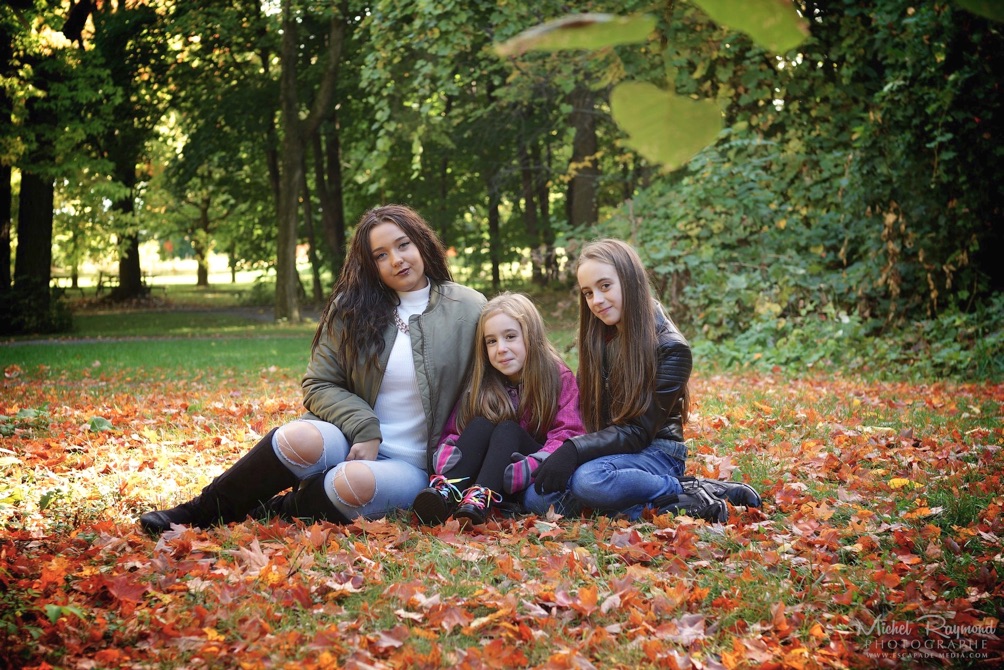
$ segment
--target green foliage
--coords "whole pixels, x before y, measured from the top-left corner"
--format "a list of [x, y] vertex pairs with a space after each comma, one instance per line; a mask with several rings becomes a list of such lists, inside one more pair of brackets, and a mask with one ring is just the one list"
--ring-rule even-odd
[[274, 278], [261, 276], [255, 280], [247, 294], [240, 299], [240, 304], [248, 306], [270, 306], [274, 304], [276, 287]]
[[[724, 364], [812, 365], [825, 361], [862, 371], [886, 364], [921, 374], [1000, 376], [999, 324], [982, 305], [999, 305], [995, 290], [1004, 280], [997, 261], [1002, 235], [991, 224], [1000, 217], [1001, 143], [987, 123], [1003, 113], [991, 68], [1004, 54], [1001, 32], [985, 21], [942, 5], [918, 6], [891, 0], [863, 9], [856, 3], [805, 6], [813, 17], [813, 38], [788, 60], [765, 61], [763, 52], [740, 36], [718, 30], [722, 41], [712, 48], [695, 41], [669, 54], [677, 92], [716, 97], [726, 110], [728, 126], [716, 145], [698, 154], [683, 171], [655, 179], [597, 230], [575, 231], [577, 237], [611, 235], [635, 242], [650, 265], [656, 290], [678, 320]], [[684, 12], [673, 17], [699, 33], [710, 28], [700, 17]]]
[[[713, 100], [690, 100], [646, 82], [624, 81], [614, 86], [610, 98], [611, 116], [629, 137], [623, 142], [654, 164], [661, 164], [665, 171], [676, 170], [702, 148], [713, 142], [722, 126], [720, 111]], [[519, 55], [529, 50], [548, 52], [565, 49], [586, 49], [598, 51], [600, 62], [610, 46], [642, 42], [656, 26], [649, 16], [642, 14], [620, 17], [603, 14], [573, 14], [529, 29], [495, 47], [496, 52], [503, 56]], [[766, 48], [781, 52], [792, 49], [804, 40], [808, 32], [805, 20], [798, 15], [793, 6], [773, 0], [738, 1], [734, 0], [694, 0], [702, 9], [720, 23], [741, 29]], [[598, 88], [608, 81], [623, 79], [624, 71], [615, 60], [602, 71], [600, 82], [589, 84]]]
[[952, 307], [935, 315], [914, 314], [907, 328], [893, 329], [858, 306], [869, 279], [866, 264], [843, 265], [839, 255], [845, 243], [847, 215], [813, 211], [793, 198], [783, 203], [778, 192], [780, 185], [812, 202], [814, 186], [802, 191], [798, 182], [783, 181], [789, 165], [800, 157], [787, 154], [775, 143], [756, 140], [738, 132], [729, 134], [733, 139], [700, 153], [674, 181], [660, 181], [644, 191], [594, 233], [630, 240], [641, 251], [658, 295], [691, 338], [698, 355], [716, 366], [758, 366], [803, 369], [817, 366], [929, 377], [1002, 378], [1004, 367], [1004, 300], [999, 293], [979, 301], [971, 312]]
[[40, 409], [22, 408], [13, 416], [0, 415], [0, 436], [9, 437], [20, 431], [43, 431], [48, 429], [50, 416], [46, 407]]
[[99, 432], [112, 431], [114, 428], [112, 423], [107, 418], [101, 417], [92, 417], [88, 423], [88, 429], [92, 432]]
[[994, 20], [1000, 22], [1004, 22], [1004, 7], [1002, 7], [998, 0], [956, 0], [958, 5], [963, 8], [974, 13]]
[[708, 362], [712, 367], [769, 369], [777, 367], [795, 373], [812, 369], [862, 373], [871, 376], [919, 379], [1004, 380], [1004, 296], [998, 295], [970, 314], [953, 309], [933, 318], [913, 322], [909, 328], [884, 332], [865, 322], [857, 315], [827, 310], [792, 318], [778, 319], [765, 318], [752, 321], [742, 333], [712, 341], [697, 337], [693, 342], [696, 357]]

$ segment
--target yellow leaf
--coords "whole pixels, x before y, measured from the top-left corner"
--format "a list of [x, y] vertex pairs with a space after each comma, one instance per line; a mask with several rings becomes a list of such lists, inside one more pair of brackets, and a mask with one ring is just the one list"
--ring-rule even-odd
[[779, 219], [776, 223], [777, 228], [781, 229], [782, 230], [786, 228], [786, 224], [787, 224], [786, 218]]
[[203, 630], [205, 634], [207, 640], [212, 641], [224, 641], [226, 638], [214, 629], [206, 626]]
[[900, 489], [913, 483], [910, 480], [905, 478], [894, 478], [889, 481], [890, 487], [894, 489]]

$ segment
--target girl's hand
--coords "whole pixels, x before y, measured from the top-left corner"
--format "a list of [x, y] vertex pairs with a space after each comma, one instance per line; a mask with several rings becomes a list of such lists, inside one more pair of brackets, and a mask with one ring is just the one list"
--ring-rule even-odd
[[570, 441], [566, 440], [560, 447], [550, 454], [536, 472], [535, 477], [534, 488], [538, 494], [543, 494], [565, 490], [572, 475], [578, 465], [578, 455], [575, 445]]
[[533, 482], [534, 473], [539, 469], [541, 462], [536, 455], [526, 455], [514, 451], [511, 455], [511, 463], [505, 468], [503, 476], [503, 488], [506, 493], [513, 494], [521, 492], [529, 487]]
[[380, 439], [373, 439], [363, 442], [359, 442], [352, 445], [346, 457], [345, 461], [358, 460], [376, 460], [378, 453], [380, 443]]

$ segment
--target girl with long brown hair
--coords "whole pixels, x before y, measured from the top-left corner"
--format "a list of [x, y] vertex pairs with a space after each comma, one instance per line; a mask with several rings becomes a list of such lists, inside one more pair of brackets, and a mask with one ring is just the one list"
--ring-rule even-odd
[[584, 246], [575, 268], [580, 292], [578, 341], [580, 406], [588, 434], [567, 439], [542, 465], [536, 474], [534, 489], [527, 491], [524, 502], [528, 508], [540, 514], [556, 503], [566, 512], [584, 508], [636, 518], [648, 507], [720, 521], [728, 520], [725, 499], [736, 505], [760, 506], [760, 496], [747, 484], [702, 480], [684, 476], [687, 449], [683, 432], [689, 406], [688, 384], [692, 368], [691, 348], [682, 334], [652, 296], [644, 267], [635, 249], [620, 240], [604, 239]]

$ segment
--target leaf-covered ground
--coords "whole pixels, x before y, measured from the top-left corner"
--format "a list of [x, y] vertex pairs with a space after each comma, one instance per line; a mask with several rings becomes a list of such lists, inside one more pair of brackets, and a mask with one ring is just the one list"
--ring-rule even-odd
[[10, 367], [6, 371], [0, 405], [0, 667], [62, 668], [309, 668], [442, 667], [475, 668], [756, 668], [981, 666], [1002, 661], [1000, 618], [1004, 618], [1003, 385], [939, 383], [916, 385], [746, 373], [695, 378], [696, 407], [690, 426], [689, 474], [748, 480], [765, 494], [763, 510], [734, 510], [727, 526], [659, 515], [636, 522], [604, 518], [516, 518], [495, 520], [475, 532], [462, 533], [454, 523], [427, 529], [406, 516], [339, 526], [247, 522], [207, 531], [185, 530], [150, 540], [135, 525], [138, 512], [187, 500], [270, 427], [298, 415], [298, 379], [284, 372], [264, 369], [257, 378], [173, 380], [151, 376], [80, 375], [72, 379]]

